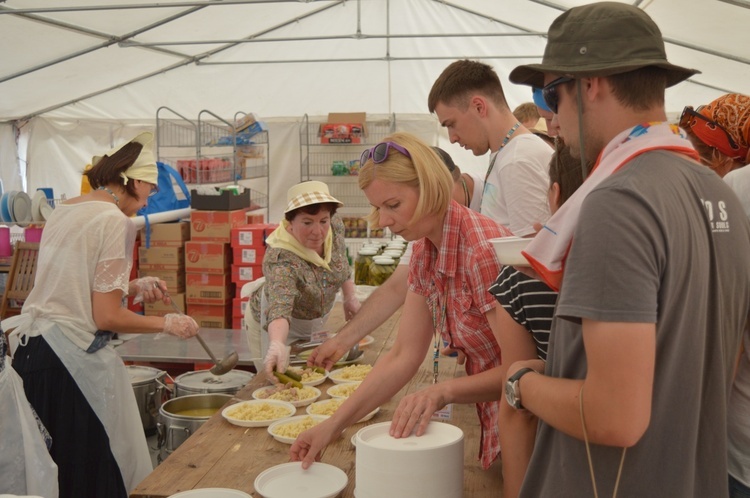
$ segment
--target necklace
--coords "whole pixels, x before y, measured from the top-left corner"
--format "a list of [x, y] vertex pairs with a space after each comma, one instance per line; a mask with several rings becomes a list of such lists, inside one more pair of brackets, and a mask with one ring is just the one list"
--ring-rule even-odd
[[105, 191], [109, 194], [111, 195], [114, 200], [116, 205], [119, 206], [119, 199], [117, 195], [110, 189], [109, 188], [104, 186], [101, 186], [96, 189]]
[[516, 122], [510, 129], [503, 140], [496, 153], [489, 167], [485, 177], [485, 185], [487, 184], [487, 180], [491, 173], [499, 153], [507, 144], [510, 140], [513, 135], [520, 126], [521, 124], [520, 122]]
[[464, 193], [465, 201], [464, 205], [467, 207], [470, 207], [471, 200], [470, 197], [466, 181], [463, 175], [461, 177], [461, 182], [463, 189]]

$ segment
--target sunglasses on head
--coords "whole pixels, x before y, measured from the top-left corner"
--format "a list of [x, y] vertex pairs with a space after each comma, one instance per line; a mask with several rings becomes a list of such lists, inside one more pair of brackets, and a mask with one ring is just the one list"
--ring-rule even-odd
[[690, 122], [693, 117], [704, 121], [712, 127], [720, 129], [725, 135], [730, 146], [734, 149], [738, 148], [736, 143], [733, 138], [726, 129], [715, 121], [714, 121], [700, 113], [700, 111], [703, 107], [703, 105], [694, 110], [691, 106], [686, 106], [681, 114], [679, 122], [679, 127], [687, 129], [692, 129]]
[[556, 114], [558, 113], [559, 95], [557, 88], [558, 85], [575, 80], [571, 77], [564, 76], [554, 80], [542, 88], [542, 96], [550, 111]]
[[406, 149], [399, 145], [390, 141], [388, 142], [382, 142], [369, 149], [366, 149], [362, 154], [360, 160], [360, 166], [364, 166], [364, 165], [368, 159], [372, 158], [373, 163], [378, 164], [384, 162], [388, 157], [390, 149], [392, 148], [407, 157], [411, 158], [410, 154]]

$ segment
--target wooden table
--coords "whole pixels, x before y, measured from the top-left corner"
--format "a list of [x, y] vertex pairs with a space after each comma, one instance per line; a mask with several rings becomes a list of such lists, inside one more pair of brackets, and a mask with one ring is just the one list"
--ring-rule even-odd
[[[254, 496], [261, 496], [254, 491], [253, 483], [258, 474], [271, 467], [289, 461], [289, 445], [278, 442], [267, 433], [266, 428], [244, 428], [227, 423], [218, 412], [161, 463], [131, 494], [130, 498], [163, 498], [184, 490], [213, 487], [238, 489]], [[477, 458], [481, 428], [473, 405], [454, 405], [451, 423], [464, 430], [464, 494], [465, 498], [500, 497], [502, 493], [501, 463], [497, 461], [488, 471], [483, 471]], [[430, 352], [413, 379], [384, 406], [374, 418], [367, 422], [353, 425], [346, 430], [341, 438], [333, 442], [324, 450], [321, 461], [336, 466], [348, 474], [349, 482], [341, 496], [353, 498], [355, 485], [355, 451], [350, 441], [351, 436], [366, 425], [390, 421], [400, 399], [405, 395], [427, 386], [432, 382], [432, 360]], [[364, 363], [374, 364], [379, 356], [390, 349], [395, 339], [401, 309], [372, 334], [376, 341], [365, 349]], [[443, 357], [440, 361], [440, 376], [442, 380], [465, 375], [463, 366], [457, 366], [454, 358]], [[240, 400], [252, 399], [251, 392], [267, 384], [264, 374], [260, 374], [234, 396]], [[328, 322], [330, 330], [337, 330], [343, 322], [341, 307], [337, 306]], [[326, 389], [332, 385], [330, 380], [317, 387], [323, 392], [321, 399], [327, 398]], [[296, 414], [306, 413], [303, 406]]]

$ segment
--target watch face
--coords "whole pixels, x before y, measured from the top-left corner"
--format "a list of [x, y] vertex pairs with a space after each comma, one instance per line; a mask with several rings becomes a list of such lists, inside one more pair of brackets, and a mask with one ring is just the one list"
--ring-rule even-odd
[[515, 395], [515, 390], [512, 382], [506, 382], [505, 393], [506, 399], [509, 405], [515, 408], [517, 403]]

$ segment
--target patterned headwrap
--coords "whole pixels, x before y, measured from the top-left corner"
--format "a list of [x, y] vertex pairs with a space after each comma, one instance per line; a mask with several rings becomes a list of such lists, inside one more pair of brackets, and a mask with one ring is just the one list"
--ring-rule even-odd
[[745, 164], [750, 163], [750, 96], [735, 93], [723, 95], [705, 106], [698, 107], [694, 112], [691, 108], [686, 108], [683, 114], [680, 125], [684, 128], [689, 128], [703, 143], [718, 150], [723, 154]]

